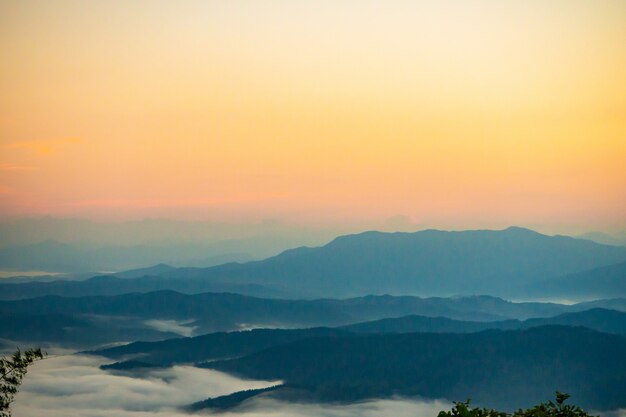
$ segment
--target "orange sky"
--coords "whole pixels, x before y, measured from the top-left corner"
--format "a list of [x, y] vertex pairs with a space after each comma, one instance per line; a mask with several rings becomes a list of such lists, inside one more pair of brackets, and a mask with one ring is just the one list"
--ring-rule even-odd
[[407, 215], [419, 223], [457, 226], [483, 224], [567, 224], [585, 228], [610, 230], [626, 224], [626, 1], [546, 1], [369, 1], [365, 0], [299, 1], [58, 1], [0, 0], [0, 216], [43, 215], [120, 219], [154, 216], [181, 218], [250, 219], [273, 217], [306, 222], [344, 221]]

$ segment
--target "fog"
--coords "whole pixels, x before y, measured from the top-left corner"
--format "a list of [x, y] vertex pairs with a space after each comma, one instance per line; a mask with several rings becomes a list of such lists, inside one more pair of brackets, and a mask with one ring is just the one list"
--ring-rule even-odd
[[[242, 380], [216, 371], [185, 366], [149, 371], [139, 377], [123, 373], [108, 373], [97, 368], [103, 361], [99, 358], [77, 355], [50, 358], [36, 363], [29, 371], [13, 406], [15, 417], [45, 416], [50, 417], [175, 417], [190, 416], [179, 407], [210, 397], [228, 394], [240, 390], [272, 386], [278, 381], [258, 381]], [[224, 417], [288, 417], [358, 417], [390, 416], [399, 417], [434, 417], [440, 410], [450, 408], [451, 404], [444, 401], [418, 401], [399, 399], [369, 401], [348, 405], [329, 405], [285, 403], [269, 398], [261, 398], [248, 401], [233, 411], [218, 413]]]
[[171, 332], [186, 337], [190, 337], [194, 335], [194, 332], [198, 327], [191, 324], [195, 322], [195, 319], [185, 320], [186, 321], [168, 320], [160, 320], [154, 319], [145, 321], [144, 324], [153, 329], [163, 332]]

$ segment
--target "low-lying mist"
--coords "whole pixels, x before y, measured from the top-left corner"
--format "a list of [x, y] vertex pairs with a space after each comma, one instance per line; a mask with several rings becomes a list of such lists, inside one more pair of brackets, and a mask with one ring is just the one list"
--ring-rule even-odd
[[[276, 381], [257, 381], [243, 380], [215, 371], [185, 366], [154, 370], [138, 376], [128, 374], [104, 372], [97, 367], [103, 363], [100, 358], [80, 355], [71, 355], [50, 358], [32, 365], [14, 404], [14, 417], [46, 416], [51, 417], [175, 417], [190, 416], [179, 408], [206, 398], [228, 394], [240, 390], [259, 388], [275, 385]], [[393, 416], [398, 417], [435, 417], [440, 410], [451, 408], [451, 403], [444, 401], [419, 401], [403, 399], [376, 400], [347, 405], [309, 404], [286, 403], [269, 398], [259, 398], [248, 401], [233, 411], [214, 413], [224, 417], [244, 416], [249, 417], [263, 416], [268, 417], [353, 417]]]
[[163, 332], [172, 332], [184, 337], [190, 337], [194, 335], [194, 332], [197, 328], [197, 326], [192, 325], [195, 321], [195, 319], [185, 320], [186, 321], [170, 320], [164, 320], [152, 319], [144, 322], [145, 325], [156, 330]]

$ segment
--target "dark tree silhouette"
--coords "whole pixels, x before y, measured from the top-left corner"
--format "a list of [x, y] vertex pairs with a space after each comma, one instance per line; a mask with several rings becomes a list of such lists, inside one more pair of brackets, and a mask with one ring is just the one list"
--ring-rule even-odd
[[0, 417], [11, 417], [10, 405], [13, 401], [24, 376], [26, 375], [28, 366], [37, 360], [42, 359], [46, 354], [41, 351], [38, 347], [37, 349], [30, 349], [22, 352], [18, 349], [11, 357], [5, 358], [0, 358]]
[[594, 417], [579, 407], [574, 405], [564, 404], [570, 395], [556, 391], [556, 402], [550, 401], [546, 403], [542, 403], [526, 410], [521, 409], [511, 414], [491, 409], [471, 407], [469, 398], [466, 402], [454, 402], [454, 407], [449, 411], [441, 411], [437, 417]]

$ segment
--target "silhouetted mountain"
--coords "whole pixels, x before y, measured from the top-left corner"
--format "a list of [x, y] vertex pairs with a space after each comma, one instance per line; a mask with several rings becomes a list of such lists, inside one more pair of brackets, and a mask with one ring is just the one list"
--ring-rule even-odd
[[517, 330], [527, 328], [558, 324], [572, 326], [579, 326], [610, 333], [626, 334], [626, 313], [600, 309], [594, 309], [588, 311], [563, 314], [552, 318], [540, 319], [530, 319], [525, 321], [513, 320], [494, 322], [478, 322], [460, 321], [439, 317], [409, 316], [392, 319], [386, 319], [345, 326], [337, 329], [322, 328], [302, 329], [259, 329], [241, 332], [215, 333], [189, 338], [180, 338], [151, 342], [137, 342], [126, 345], [97, 350], [92, 353], [113, 359], [140, 358], [142, 362], [161, 365], [171, 365], [181, 363], [196, 363], [218, 359], [238, 357], [297, 340], [326, 336], [341, 337], [350, 337], [351, 333], [470, 333], [493, 329]]
[[578, 303], [574, 305], [575, 309], [578, 311], [588, 310], [594, 308], [601, 308], [614, 310], [619, 311], [626, 311], [626, 298], [614, 298], [610, 299], [598, 300]]
[[86, 271], [94, 270], [94, 265], [89, 263], [91, 260], [84, 260], [86, 250], [53, 240], [47, 240], [39, 243], [20, 246], [14, 246], [0, 249], [0, 268], [12, 270], [17, 269], [55, 271]]
[[350, 333], [337, 329], [323, 328], [312, 328], [310, 329], [257, 329], [249, 331], [213, 333], [196, 337], [171, 339], [158, 342], [137, 342], [126, 345], [97, 350], [90, 353], [113, 359], [121, 359], [131, 357], [140, 357], [142, 362], [161, 365], [168, 365], [184, 363], [197, 363], [219, 359], [238, 357], [262, 350], [271, 347], [299, 340], [318, 337], [344, 337]]
[[482, 331], [489, 329], [517, 329], [521, 328], [522, 322], [518, 320], [511, 320], [487, 322], [480, 322], [455, 320], [443, 317], [428, 317], [416, 315], [412, 315], [396, 318], [387, 318], [373, 321], [351, 324], [340, 328], [344, 330], [357, 333], [404, 333], [423, 332], [446, 333], [468, 333]]
[[254, 397], [258, 395], [275, 391], [285, 387], [282, 385], [277, 385], [259, 389], [253, 389], [236, 392], [228, 395], [221, 396], [214, 398], [210, 398], [206, 400], [197, 402], [192, 404], [185, 409], [192, 412], [207, 409], [222, 410], [226, 410], [237, 406], [247, 399]]
[[323, 247], [293, 249], [262, 261], [226, 264], [208, 268], [180, 268], [168, 270], [158, 277], [141, 277], [122, 284], [114, 281], [107, 285], [97, 282], [44, 284], [40, 283], [19, 287], [0, 285], [0, 298], [12, 299], [55, 294], [64, 295], [107, 295], [125, 293], [132, 291], [144, 292], [162, 289], [174, 289], [181, 292], [194, 293], [209, 291], [237, 291], [252, 295], [293, 297], [346, 296], [387, 293], [431, 295], [472, 294], [481, 293], [510, 295], [510, 289], [556, 277], [626, 261], [626, 248], [598, 244], [590, 241], [561, 236], [547, 236], [526, 229], [510, 228], [502, 231], [477, 231], [449, 232], [430, 230], [413, 233], [391, 233], [371, 232], [339, 237]]
[[364, 333], [400, 333], [423, 332], [450, 333], [468, 333], [494, 329], [511, 330], [550, 325], [582, 326], [597, 331], [620, 334], [626, 334], [626, 313], [612, 310], [596, 308], [579, 312], [561, 314], [554, 317], [529, 319], [524, 321], [512, 320], [485, 322], [460, 321], [442, 317], [428, 317], [413, 315], [397, 318], [389, 318], [344, 326], [340, 328], [351, 332]]
[[431, 230], [414, 233], [388, 233], [372, 232], [340, 237], [323, 247], [294, 249], [263, 261], [219, 266], [204, 270], [205, 278], [291, 287], [295, 285], [320, 294], [407, 293], [420, 294], [498, 293], [512, 286], [589, 269], [626, 260], [626, 248], [602, 245], [589, 241], [560, 236], [546, 236], [526, 229], [510, 228], [502, 231], [480, 231], [446, 232]]
[[174, 272], [177, 269], [175, 267], [162, 263], [149, 267], [136, 269], [119, 272], [112, 274], [116, 277], [121, 278], [139, 278], [148, 276], [148, 277], [152, 276], [155, 277], [160, 276], [162, 277]]
[[[226, 293], [209, 293], [190, 295], [169, 291], [159, 291], [145, 294], [137, 293], [115, 296], [79, 297], [75, 298], [52, 296], [21, 300], [0, 302], [0, 313], [97, 315], [182, 320], [195, 320], [212, 330], [230, 330], [245, 327], [299, 327], [313, 325], [338, 325], [389, 317], [397, 317], [412, 314], [431, 316], [442, 316], [456, 319], [478, 321], [552, 316], [568, 311], [574, 311], [578, 307], [549, 303], [514, 303], [493, 297], [483, 296], [444, 298], [434, 297], [430, 298], [383, 296], [370, 296], [340, 300], [329, 299], [309, 300], [291, 300], [265, 299]], [[103, 277], [103, 281], [108, 281], [109, 277]]]
[[13, 270], [41, 270], [55, 272], [118, 271], [122, 269], [133, 268], [153, 264], [160, 261], [177, 261], [179, 265], [190, 265], [211, 266], [236, 261], [247, 261], [255, 258], [244, 252], [233, 251], [232, 245], [227, 243], [211, 245], [195, 243], [186, 243], [154, 245], [141, 245], [125, 246], [121, 245], [105, 246], [70, 244], [59, 242], [55, 240], [47, 240], [38, 243], [16, 246], [10, 246], [0, 249], [0, 269]]
[[[318, 245], [327, 242], [336, 236], [354, 231], [357, 226], [316, 227], [312, 228], [302, 227], [274, 220], [268, 220], [240, 223], [230, 223], [207, 221], [184, 221], [169, 219], [149, 219], [121, 222], [96, 222], [84, 219], [63, 219], [44, 217], [39, 218], [5, 219], [0, 221], [0, 248], [31, 245], [48, 240], [56, 240], [77, 247], [109, 248], [114, 247], [130, 249], [137, 247], [146, 247], [163, 248], [164, 252], [156, 253], [144, 252], [153, 260], [146, 262], [146, 258], [138, 259], [138, 252], [134, 253], [136, 261], [125, 268], [134, 268], [164, 262], [172, 265], [207, 266], [190, 261], [222, 254], [248, 253], [252, 259], [262, 259], [276, 254], [288, 248], [303, 245]], [[132, 260], [128, 254], [121, 259]]]
[[598, 308], [588, 310], [563, 314], [553, 317], [528, 319], [523, 322], [523, 327], [526, 328], [547, 325], [555, 325], [578, 326], [584, 327], [598, 331], [609, 333], [622, 334], [626, 334], [626, 312]]
[[[276, 297], [282, 295], [281, 293], [263, 286], [254, 284], [224, 283], [216, 283], [206, 280], [173, 278], [161, 276], [143, 276], [139, 278], [120, 278], [110, 275], [101, 275], [82, 281], [73, 281], [62, 280], [47, 282], [0, 283], [0, 300], [16, 300], [46, 296], [62, 296], [71, 297], [94, 296], [112, 296], [133, 293], [146, 293], [163, 290], [169, 290], [192, 294], [208, 292], [228, 292], [265, 297]], [[141, 270], [130, 271], [131, 276]]]
[[306, 339], [260, 351], [241, 358], [207, 363], [206, 367], [251, 378], [269, 380], [281, 380], [288, 384], [306, 387], [321, 400], [350, 401], [396, 395], [418, 396], [430, 398], [464, 399], [470, 397], [479, 405], [510, 410], [531, 405], [550, 398], [556, 390], [569, 393], [585, 408], [606, 410], [626, 407], [626, 340], [623, 336], [600, 333], [578, 327], [544, 326], [526, 330], [508, 331], [494, 330], [465, 334], [427, 333], [394, 334]]
[[526, 285], [522, 291], [532, 296], [550, 297], [553, 296], [566, 297], [572, 299], [589, 299], [615, 297], [626, 297], [626, 261], [618, 264], [601, 267], [586, 271], [548, 280], [543, 280], [530, 285]]
[[[94, 340], [93, 347], [105, 343], [135, 340], [163, 340], [163, 333], [194, 334], [255, 328], [302, 328], [320, 326], [338, 326], [384, 318], [417, 315], [432, 317], [444, 317], [466, 321], [498, 321], [508, 319], [525, 319], [535, 317], [551, 317], [559, 314], [601, 307], [626, 310], [626, 300], [614, 300], [577, 304], [572, 306], [549, 303], [513, 303], [498, 298], [485, 296], [438, 298], [371, 296], [340, 300], [327, 299], [313, 300], [291, 300], [265, 299], [226, 293], [210, 293], [187, 295], [171, 291], [160, 291], [146, 294], [138, 293], [115, 296], [79, 297], [75, 298], [51, 296], [22, 300], [0, 302], [0, 319], [20, 316], [24, 321], [24, 328], [32, 330], [28, 340], [35, 341], [66, 340], [84, 345]], [[71, 325], [64, 326], [62, 322], [45, 326], [43, 319], [47, 315], [63, 316], [66, 320], [79, 320], [84, 326], [76, 329]], [[9, 334], [10, 327], [0, 327], [0, 338], [15, 338], [15, 334]], [[150, 330], [133, 334], [127, 329], [132, 323], [132, 328]], [[109, 325], [110, 329], [92, 338], [99, 328]], [[127, 280], [115, 278], [121, 284]], [[111, 277], [102, 277], [107, 283]]]
[[614, 234], [610, 234], [601, 232], [591, 232], [580, 235], [575, 237], [583, 239], [590, 240], [594, 241], [598, 243], [611, 245], [618, 246], [626, 246], [626, 231], [622, 231]]
[[2, 312], [0, 316], [0, 338], [13, 341], [14, 345], [22, 343], [47, 346], [52, 345], [70, 348], [87, 348], [117, 342], [127, 342], [137, 340], [162, 340], [178, 336], [176, 333], [154, 329], [146, 325], [143, 320], [130, 318], [123, 318], [60, 314], [44, 314], [10, 313]]
[[[74, 298], [51, 296], [22, 300], [0, 302], [0, 315], [31, 314], [41, 315], [59, 314], [77, 317], [92, 316], [133, 319], [137, 321], [156, 320], [168, 320], [176, 322], [185, 322], [187, 327], [195, 329], [195, 334], [260, 327], [280, 327], [297, 328], [319, 326], [333, 326], [388, 317], [395, 317], [411, 314], [433, 315], [472, 320], [498, 320], [511, 314], [515, 317], [534, 317], [559, 314], [563, 311], [563, 305], [532, 303], [516, 304], [488, 297], [457, 298], [453, 299], [437, 298], [374, 296], [343, 300], [288, 300], [264, 299], [225, 293], [210, 293], [187, 295], [168, 290], [144, 294], [138, 293], [107, 297], [82, 297]], [[103, 277], [104, 282], [108, 281], [110, 277]]]
[[[549, 303], [513, 303], [498, 298], [485, 296], [442, 298], [371, 296], [340, 300], [327, 299], [313, 300], [291, 300], [265, 299], [226, 293], [210, 293], [187, 295], [171, 291], [159, 291], [145, 294], [137, 293], [115, 296], [79, 297], [75, 298], [51, 296], [22, 300], [0, 302], [0, 317], [20, 315], [61, 315], [76, 319], [93, 321], [93, 317], [110, 318], [112, 327], [115, 323], [113, 319], [133, 320], [137, 327], [146, 326], [163, 331], [178, 331], [174, 328], [158, 326], [164, 320], [176, 325], [182, 322], [185, 329], [195, 334], [263, 327], [299, 328], [321, 326], [338, 326], [384, 318], [417, 315], [432, 317], [443, 317], [467, 321], [497, 321], [507, 319], [525, 319], [535, 317], [550, 317], [567, 312], [579, 311], [599, 307], [604, 307], [622, 310], [626, 309], [626, 303], [610, 299], [606, 307], [602, 302], [577, 304], [572, 306]], [[58, 326], [51, 326], [49, 332], [55, 332]], [[103, 281], [108, 282], [111, 277], [102, 277]], [[5, 337], [2, 330], [0, 326], [0, 338]], [[45, 333], [35, 333], [45, 339]], [[121, 283], [127, 280], [114, 279]], [[121, 341], [117, 339], [108, 342]]]

